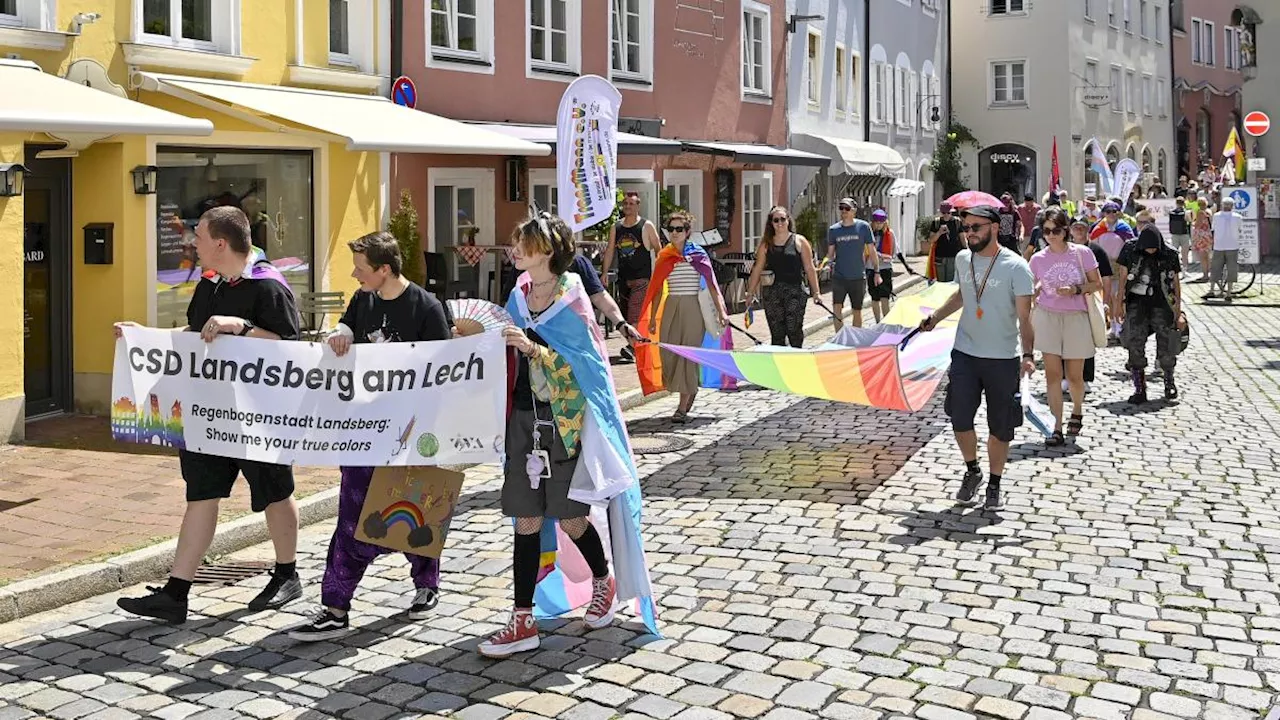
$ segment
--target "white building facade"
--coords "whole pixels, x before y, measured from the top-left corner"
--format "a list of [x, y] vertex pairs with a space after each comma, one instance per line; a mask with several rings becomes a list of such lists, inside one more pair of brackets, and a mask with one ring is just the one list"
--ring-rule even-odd
[[1113, 166], [1121, 157], [1130, 157], [1144, 166], [1144, 184], [1158, 178], [1170, 190], [1176, 182], [1169, 0], [1073, 0], [1069, 3], [1026, 0], [953, 0], [953, 57], [965, 59], [953, 65], [953, 105], [958, 120], [972, 130], [980, 147], [967, 146], [965, 156], [969, 186], [998, 195], [1010, 191], [1019, 202], [1025, 193], [1040, 198], [1050, 189], [1052, 150], [1056, 138], [1062, 186], [1076, 199], [1097, 185], [1097, 178], [1088, 168], [1089, 142], [1095, 137]]

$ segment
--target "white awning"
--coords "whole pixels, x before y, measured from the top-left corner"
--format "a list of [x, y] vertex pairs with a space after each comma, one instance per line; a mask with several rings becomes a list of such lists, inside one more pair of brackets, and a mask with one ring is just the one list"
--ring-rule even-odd
[[922, 192], [925, 186], [924, 182], [903, 178], [899, 178], [894, 181], [887, 191], [888, 197], [908, 197], [917, 195]]
[[830, 161], [829, 172], [834, 174], [867, 175], [897, 177], [903, 174], [907, 168], [907, 163], [898, 151], [890, 147], [876, 143], [801, 133], [795, 133], [791, 143], [794, 147], [827, 157]]
[[686, 141], [682, 144], [686, 150], [691, 152], [731, 157], [735, 162], [748, 163], [786, 165], [797, 165], [821, 167], [829, 162], [829, 158], [822, 155], [786, 148], [777, 148], [769, 145], [704, 141]]
[[143, 73], [144, 87], [207, 105], [210, 99], [256, 114], [270, 116], [308, 127], [346, 140], [348, 149], [355, 151], [458, 154], [546, 156], [551, 152], [547, 146], [488, 131], [475, 126], [397, 105], [386, 98], [299, 88], [260, 85], [174, 75]]
[[0, 84], [5, 98], [0, 104], [0, 130], [111, 135], [119, 134], [170, 135], [210, 135], [214, 129], [209, 120], [189, 118], [44, 73], [38, 65], [26, 61], [0, 60]]
[[[622, 132], [617, 132], [619, 155], [670, 155], [679, 154], [684, 150], [680, 141]], [[557, 139], [557, 128], [553, 126], [506, 123], [488, 123], [476, 122], [471, 124], [475, 127], [531, 142], [545, 144], [554, 149]]]

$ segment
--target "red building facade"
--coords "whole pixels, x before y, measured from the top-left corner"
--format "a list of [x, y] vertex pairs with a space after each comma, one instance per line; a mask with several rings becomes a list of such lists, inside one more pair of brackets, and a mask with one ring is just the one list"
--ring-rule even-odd
[[1230, 25], [1234, 4], [1217, 0], [1174, 0], [1171, 7], [1173, 37], [1174, 95], [1178, 116], [1176, 131], [1179, 175], [1186, 175], [1193, 180], [1211, 162], [1219, 169], [1223, 163], [1222, 152], [1231, 128], [1239, 128], [1241, 120], [1241, 93], [1243, 81], [1240, 28]]

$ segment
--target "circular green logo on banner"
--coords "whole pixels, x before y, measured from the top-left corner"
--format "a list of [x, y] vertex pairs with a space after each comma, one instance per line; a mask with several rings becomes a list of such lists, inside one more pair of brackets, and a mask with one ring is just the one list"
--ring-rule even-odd
[[429, 458], [434, 456], [439, 451], [439, 443], [435, 435], [430, 433], [425, 433], [420, 435], [417, 441], [417, 451], [422, 457]]

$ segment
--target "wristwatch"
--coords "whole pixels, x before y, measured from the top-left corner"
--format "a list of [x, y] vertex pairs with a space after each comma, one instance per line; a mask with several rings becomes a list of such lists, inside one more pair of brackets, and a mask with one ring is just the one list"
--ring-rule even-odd
[[1027, 360], [1034, 361], [1034, 353], [1023, 353], [1021, 357], [1023, 360]]
[[242, 330], [237, 334], [240, 336], [246, 336], [256, 327], [250, 320], [244, 320]]

